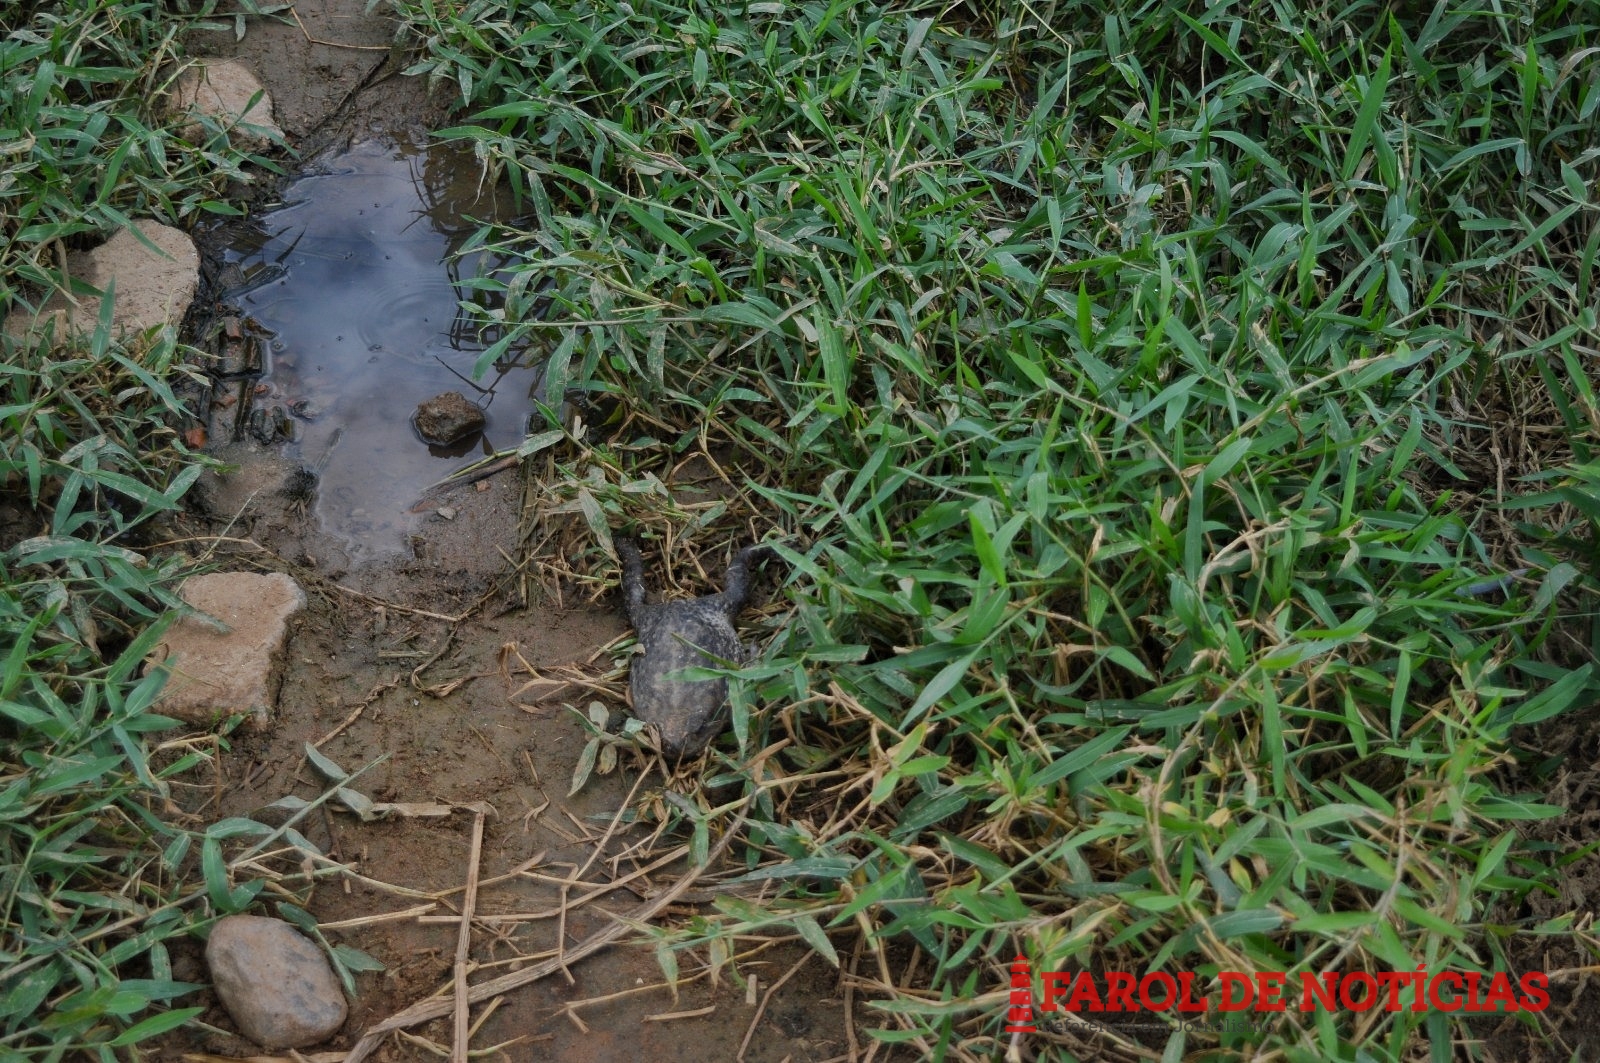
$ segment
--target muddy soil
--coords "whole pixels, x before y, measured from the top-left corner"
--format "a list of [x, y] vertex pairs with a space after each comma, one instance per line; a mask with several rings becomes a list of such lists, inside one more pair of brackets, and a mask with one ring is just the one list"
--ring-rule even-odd
[[[431, 464], [421, 442], [406, 437], [414, 398], [385, 387], [299, 431], [295, 440], [264, 443], [232, 425], [240, 394], [283, 397], [308, 384], [283, 367], [217, 387], [211, 447], [234, 471], [203, 476], [180, 536], [224, 567], [286, 571], [304, 585], [310, 603], [293, 628], [274, 724], [264, 732], [239, 731], [218, 742], [210, 769], [175, 789], [176, 803], [198, 824], [238, 815], [279, 823], [287, 813], [262, 810], [287, 795], [314, 801], [331, 783], [306, 757], [307, 743], [357, 778], [347, 786], [370, 801], [406, 807], [366, 822], [336, 799], [297, 826], [349, 873], [322, 873], [306, 899], [309, 868], [269, 859], [261, 867], [276, 878], [263, 911], [282, 899], [307, 905], [331, 941], [361, 950], [384, 964], [381, 972], [361, 973], [346, 1028], [319, 1051], [343, 1053], [367, 1028], [450, 985], [478, 815], [483, 814], [470, 959], [476, 983], [569, 949], [678, 882], [686, 866], [678, 838], [657, 836], [647, 814], [669, 786], [659, 760], [625, 750], [617, 769], [566, 795], [589, 733], [568, 706], [626, 704], [616, 641], [628, 632], [618, 604], [599, 581], [583, 591], [540, 584], [514, 565], [524, 488], [515, 469], [436, 494], [390, 527], [354, 524], [330, 482], [357, 493], [378, 481], [385, 506], [472, 458]], [[474, 1051], [501, 1046], [479, 1058], [807, 1060], [839, 1059], [870, 1043], [832, 968], [798, 941], [750, 939], [715, 969], [705, 948], [679, 953], [676, 989], [650, 948], [619, 944], [472, 1012]], [[331, 172], [317, 160], [414, 155], [448, 110], [418, 79], [400, 77], [393, 23], [362, 0], [302, 0], [290, 22], [250, 17], [243, 40], [218, 32], [190, 41], [193, 52], [244, 58], [272, 92], [279, 120], [300, 155], [281, 159], [286, 174]], [[164, 1039], [146, 1059], [255, 1055], [211, 996], [201, 1021]], [[222, 279], [238, 260], [238, 230], [221, 226], [199, 234], [210, 277], [208, 319], [253, 313]], [[452, 1041], [447, 1017], [390, 1037], [373, 1059], [429, 1060]], [[402, 430], [355, 450], [327, 426], [374, 412]], [[655, 920], [676, 926], [711, 903], [709, 879]], [[173, 957], [175, 978], [205, 982], [198, 943]], [[271, 211], [289, 186], [281, 182], [258, 192], [255, 215]], [[678, 778], [669, 788], [693, 794], [697, 781]], [[307, 229], [300, 251], [327, 235]]]

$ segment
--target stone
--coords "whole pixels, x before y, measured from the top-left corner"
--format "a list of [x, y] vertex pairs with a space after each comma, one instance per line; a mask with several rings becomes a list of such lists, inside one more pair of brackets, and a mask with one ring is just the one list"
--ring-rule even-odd
[[[187, 310], [199, 283], [199, 257], [192, 239], [180, 230], [146, 218], [133, 223], [158, 251], [146, 246], [132, 229], [123, 228], [102, 245], [86, 252], [75, 252], [67, 255], [67, 273], [72, 280], [81, 281], [102, 292], [114, 281], [113, 332], [142, 332], [159, 327], [177, 327]], [[18, 340], [42, 333], [52, 322], [57, 338], [70, 331], [92, 333], [98, 325], [102, 299], [98, 296], [72, 296], [58, 290], [47, 298], [34, 317], [15, 310], [5, 319], [4, 332]]]
[[482, 430], [485, 424], [485, 416], [481, 408], [468, 400], [458, 392], [451, 391], [436, 396], [420, 404], [415, 411], [413, 423], [424, 440], [433, 445], [446, 446], [459, 442]]
[[242, 1035], [268, 1049], [305, 1047], [325, 1040], [338, 1031], [348, 1015], [347, 1003], [326, 955], [312, 942], [284, 921], [260, 916], [234, 915], [221, 918], [213, 927], [204, 953], [216, 993]]
[[[272, 98], [248, 67], [238, 60], [197, 62], [180, 73], [172, 87], [169, 106], [172, 113], [180, 115], [201, 115], [218, 119], [226, 127], [239, 146], [248, 150], [261, 150], [283, 140], [284, 134], [275, 121]], [[180, 135], [190, 142], [199, 143], [205, 135], [204, 125], [192, 122], [181, 129]], [[252, 108], [251, 103], [258, 93], [262, 94]]]
[[243, 714], [248, 725], [266, 727], [281, 677], [278, 668], [288, 631], [287, 621], [304, 607], [307, 598], [293, 578], [281, 573], [220, 572], [191, 577], [179, 587], [179, 596], [202, 615], [186, 614], [170, 627], [153, 652], [146, 666], [167, 668], [170, 675], [153, 711], [206, 726], [231, 714]]

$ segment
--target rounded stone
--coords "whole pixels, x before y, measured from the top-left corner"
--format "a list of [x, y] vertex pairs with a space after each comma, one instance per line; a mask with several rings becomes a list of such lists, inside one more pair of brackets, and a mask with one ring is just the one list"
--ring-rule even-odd
[[216, 922], [204, 952], [216, 992], [242, 1035], [268, 1049], [305, 1047], [325, 1040], [341, 1028], [347, 1016], [347, 1004], [329, 961], [319, 948], [287, 923], [265, 917], [234, 914]]
[[446, 446], [459, 442], [482, 430], [485, 424], [485, 417], [482, 409], [457, 392], [452, 391], [438, 395], [419, 404], [414, 415], [415, 427], [424, 440], [433, 445]]

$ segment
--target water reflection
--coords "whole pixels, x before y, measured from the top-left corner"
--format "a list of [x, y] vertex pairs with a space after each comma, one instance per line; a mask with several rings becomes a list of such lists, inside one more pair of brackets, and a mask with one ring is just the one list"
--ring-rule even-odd
[[316, 512], [324, 527], [346, 541], [355, 557], [401, 552], [414, 517], [406, 511], [426, 487], [462, 464], [462, 446], [430, 449], [416, 434], [409, 419], [418, 403], [442, 391], [456, 390], [484, 405], [488, 423], [483, 437], [464, 443], [468, 451], [486, 452], [518, 443], [532, 407], [529, 397], [536, 370], [515, 369], [472, 382], [473, 363], [495, 336], [479, 335], [458, 301], [474, 296], [460, 282], [493, 265], [476, 256], [452, 260], [482, 221], [502, 219], [510, 206], [483, 182], [470, 154], [436, 145], [373, 142], [354, 146], [288, 186], [283, 207], [262, 215], [227, 256], [245, 283], [226, 297], [273, 335], [264, 368], [271, 394], [261, 401], [280, 404], [297, 417], [295, 451], [322, 470]]

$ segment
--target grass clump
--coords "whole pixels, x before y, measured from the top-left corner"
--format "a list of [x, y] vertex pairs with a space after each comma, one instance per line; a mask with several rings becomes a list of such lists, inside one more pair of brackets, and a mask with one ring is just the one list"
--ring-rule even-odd
[[[166, 783], [203, 756], [175, 752], [159, 770], [152, 761], [149, 736], [175, 723], [150, 712], [163, 677], [142, 674], [142, 663], [180, 604], [174, 593], [180, 561], [141, 550], [151, 519], [176, 507], [201, 468], [174, 427], [184, 412], [173, 392], [186, 355], [169, 330], [146, 336], [112, 336], [110, 297], [90, 334], [28, 340], [0, 335], [0, 1059], [125, 1058], [140, 1042], [192, 1019], [199, 1009], [170, 1006], [195, 986], [174, 978], [169, 942], [186, 937], [216, 910], [237, 910], [254, 896], [256, 885], [233, 886], [216, 842], [237, 824], [203, 836], [174, 821]], [[108, 0], [9, 3], [0, 14], [0, 315], [27, 311], [53, 289], [71, 285], [63, 270], [66, 251], [98, 241], [137, 216], [176, 222], [230, 209], [217, 197], [245, 160], [219, 137], [195, 146], [173, 137], [158, 97], [176, 68], [178, 32], [211, 7], [179, 16], [162, 4]], [[204, 850], [198, 869], [191, 847]]]
[[[592, 432], [555, 489], [600, 529], [661, 510], [655, 477], [699, 453], [747, 476], [753, 502], [704, 513], [688, 540], [776, 526], [790, 536], [792, 613], [735, 695], [735, 732], [760, 763], [726, 766], [761, 781], [758, 876], [787, 881], [792, 896], [770, 909], [728, 908], [688, 941], [788, 922], [878, 998], [881, 1039], [963, 1059], [1005, 1048], [1006, 964], [1020, 949], [1039, 971], [1196, 971], [1205, 986], [1220, 972], [1504, 971], [1511, 943], [1567, 925], [1489, 925], [1496, 904], [1539, 888], [1545, 858], [1522, 842], [1518, 823], [1552, 816], [1516, 730], [1587, 702], [1596, 688], [1585, 647], [1552, 623], [1565, 592], [1594, 578], [1503, 515], [1521, 476], [1588, 459], [1595, 407], [1584, 364], [1594, 351], [1599, 17], [1592, 5], [1283, 7], [1090, 3], [1067, 5], [746, 4], [395, 0], [424, 48], [413, 72], [453, 82], [471, 118], [441, 135], [467, 142], [522, 195], [527, 223], [482, 236], [518, 264], [478, 283], [504, 301], [485, 322], [503, 331], [484, 363], [523, 343], [547, 359], [551, 395], [573, 385], [621, 403], [621, 426]], [[1258, 1028], [1045, 1036], [1052, 1052], [1409, 1060], [1476, 1036], [1460, 1013], [1291, 1011]], [[1488, 439], [1519, 432], [1514, 465]], [[553, 280], [557, 313], [533, 313]]]
[[[211, 12], [215, 0], [206, 0], [191, 14], [178, 14], [147, 0], [25, 0], [0, 12], [0, 76], [6, 92], [0, 99], [0, 314], [22, 297], [63, 286], [61, 250], [126, 227], [131, 216], [156, 217], [171, 221], [194, 218], [199, 212], [231, 214], [237, 210], [218, 196], [228, 181], [247, 181], [243, 156], [218, 135], [194, 146], [175, 137], [163, 100], [181, 66], [180, 32]], [[209, 118], [203, 127], [216, 134]]]

